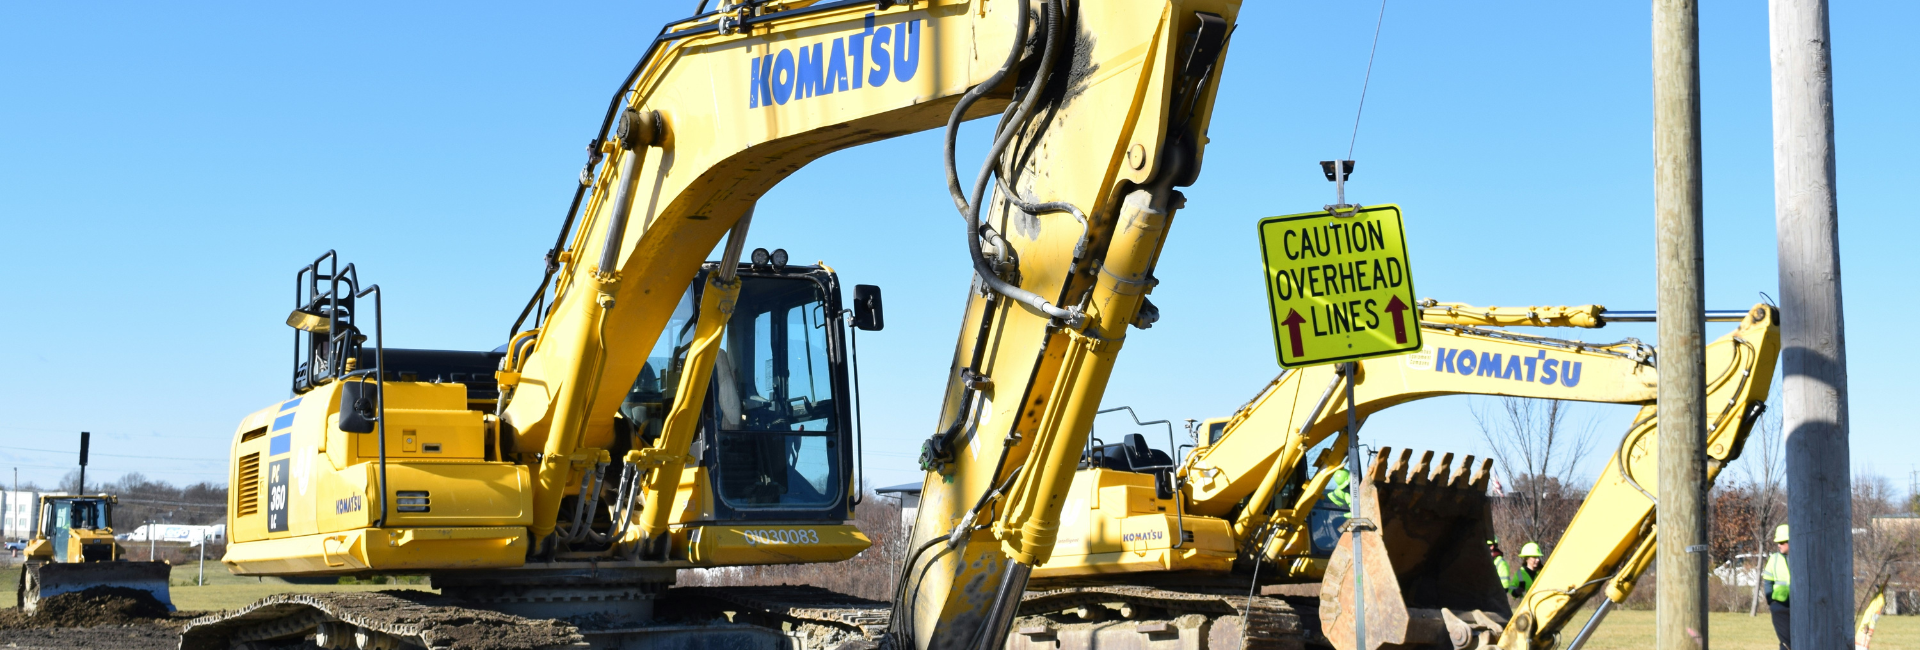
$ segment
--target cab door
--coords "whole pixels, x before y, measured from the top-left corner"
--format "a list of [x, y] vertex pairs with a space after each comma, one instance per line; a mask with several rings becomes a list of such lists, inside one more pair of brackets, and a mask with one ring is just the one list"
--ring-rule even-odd
[[65, 501], [54, 502], [52, 507], [53, 513], [52, 529], [49, 536], [52, 542], [54, 550], [54, 561], [59, 562], [69, 562], [68, 546], [71, 533], [71, 502]]

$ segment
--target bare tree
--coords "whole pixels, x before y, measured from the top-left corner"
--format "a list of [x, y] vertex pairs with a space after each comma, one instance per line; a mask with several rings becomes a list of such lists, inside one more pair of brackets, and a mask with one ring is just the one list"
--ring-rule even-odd
[[1568, 423], [1573, 404], [1562, 400], [1504, 397], [1491, 404], [1476, 400], [1471, 411], [1502, 477], [1506, 477], [1505, 495], [1496, 500], [1494, 529], [1503, 536], [1552, 545], [1570, 522], [1584, 496], [1584, 481], [1577, 475], [1581, 463], [1593, 450], [1595, 421], [1590, 418], [1581, 426]]
[[1852, 500], [1856, 581], [1857, 589], [1855, 614], [1859, 613], [1876, 591], [1891, 581], [1912, 581], [1916, 562], [1920, 562], [1920, 521], [1907, 516], [1906, 504], [1895, 493], [1891, 483], [1885, 476], [1855, 476], [1852, 481], [1853, 491]]
[[[1784, 474], [1781, 418], [1777, 409], [1768, 408], [1753, 432], [1734, 468], [1745, 496], [1750, 498], [1749, 508], [1753, 516], [1753, 553], [1758, 557], [1754, 570], [1759, 571], [1772, 548], [1772, 529], [1785, 521]], [[1757, 616], [1762, 599], [1760, 582], [1755, 579], [1749, 606], [1749, 616]]]

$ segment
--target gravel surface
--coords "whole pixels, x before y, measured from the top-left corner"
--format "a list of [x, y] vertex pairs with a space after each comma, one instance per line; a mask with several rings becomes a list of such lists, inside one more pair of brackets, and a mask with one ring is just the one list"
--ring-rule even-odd
[[108, 649], [145, 650], [172, 650], [179, 645], [178, 628], [164, 624], [138, 624], [123, 626], [103, 626], [83, 628], [0, 629], [0, 648], [44, 649], [50, 650]]

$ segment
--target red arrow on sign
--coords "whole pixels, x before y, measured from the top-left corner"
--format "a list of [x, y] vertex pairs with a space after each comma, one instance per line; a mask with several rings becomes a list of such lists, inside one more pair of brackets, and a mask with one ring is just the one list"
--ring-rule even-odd
[[1290, 309], [1290, 314], [1281, 324], [1289, 328], [1292, 356], [1297, 358], [1304, 356], [1302, 337], [1299, 326], [1307, 321], [1295, 310]]
[[1384, 309], [1392, 315], [1393, 320], [1396, 343], [1403, 344], [1407, 342], [1405, 325], [1403, 312], [1410, 308], [1395, 294]]

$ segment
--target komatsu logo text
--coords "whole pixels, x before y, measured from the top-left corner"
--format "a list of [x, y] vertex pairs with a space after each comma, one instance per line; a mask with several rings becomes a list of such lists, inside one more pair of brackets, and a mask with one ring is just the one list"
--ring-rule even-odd
[[346, 498], [337, 499], [335, 503], [335, 514], [343, 514], [362, 511], [363, 507], [363, 498], [359, 495], [354, 495]]
[[794, 101], [884, 85], [891, 79], [903, 83], [914, 79], [920, 60], [920, 21], [911, 20], [890, 26], [876, 26], [873, 14], [867, 14], [863, 31], [829, 41], [800, 46], [750, 58], [749, 108], [786, 104]]
[[1551, 385], [1557, 383], [1567, 387], [1576, 387], [1581, 380], [1582, 362], [1548, 358], [1545, 350], [1531, 356], [1507, 355], [1462, 349], [1436, 348], [1434, 370], [1451, 373], [1539, 383]]

